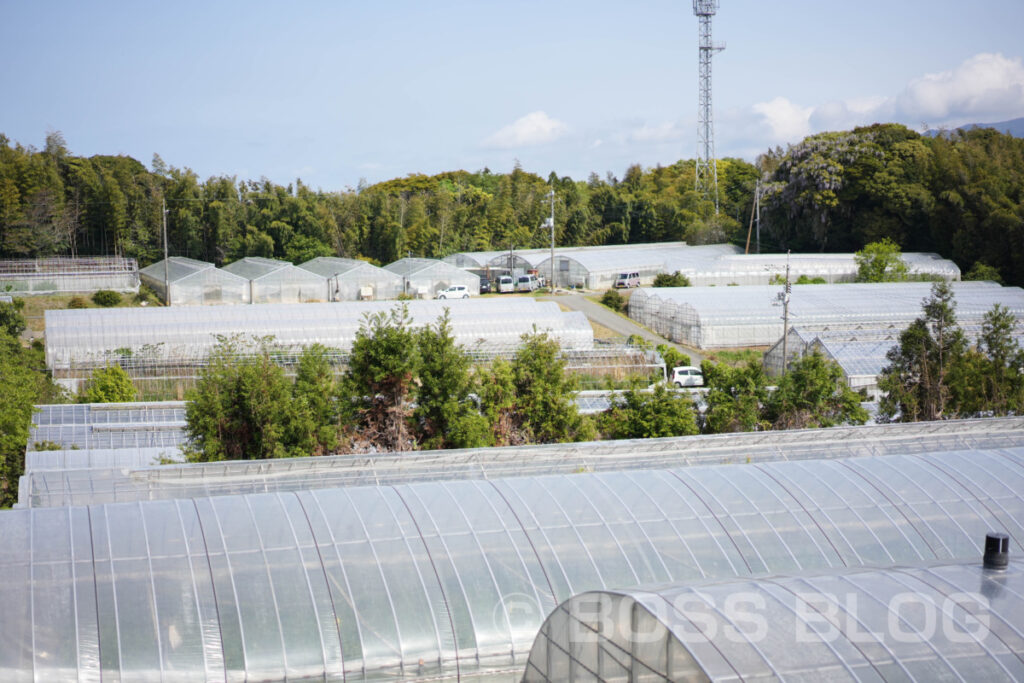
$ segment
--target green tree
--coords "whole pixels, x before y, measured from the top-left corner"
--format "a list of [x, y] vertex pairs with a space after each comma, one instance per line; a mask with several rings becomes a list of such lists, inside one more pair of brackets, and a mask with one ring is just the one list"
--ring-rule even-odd
[[778, 381], [776, 390], [770, 394], [765, 404], [764, 417], [776, 429], [798, 429], [835, 426], [846, 424], [863, 424], [869, 416], [860, 404], [860, 396], [846, 385], [840, 367], [835, 363], [826, 359], [819, 351], [802, 357], [790, 364], [788, 372]]
[[409, 423], [416, 379], [420, 366], [416, 332], [412, 329], [407, 305], [398, 305], [388, 313], [380, 312], [365, 317], [357, 333], [349, 358], [349, 367], [344, 379], [345, 392], [353, 397], [356, 412], [357, 448], [372, 448], [384, 451], [401, 451], [415, 449], [415, 442]]
[[990, 281], [1002, 284], [1003, 281], [998, 269], [979, 261], [974, 263], [970, 270], [962, 278], [968, 281]]
[[974, 417], [982, 414], [1005, 415], [1011, 413], [1020, 413], [1024, 407], [1024, 355], [1016, 339], [1017, 319], [1007, 308], [997, 304], [985, 315], [976, 348], [966, 350], [951, 366], [949, 376], [951, 403], [960, 417]]
[[0, 335], [6, 335], [16, 338], [26, 329], [26, 320], [22, 312], [24, 308], [25, 303], [23, 299], [19, 298], [9, 302], [0, 301]]
[[312, 437], [312, 448], [309, 455], [321, 455], [333, 453], [339, 449], [346, 416], [342, 406], [339, 386], [325, 346], [315, 344], [305, 348], [299, 358], [293, 392], [296, 401], [302, 403], [308, 409], [310, 418], [314, 426]]
[[692, 362], [690, 356], [680, 351], [673, 347], [666, 344], [660, 344], [656, 346], [656, 351], [660, 354], [666, 365], [668, 372], [677, 367], [686, 366], [690, 366]]
[[118, 365], [110, 365], [105, 367], [94, 370], [89, 381], [78, 396], [78, 403], [112, 403], [131, 402], [137, 400], [137, 392], [129, 375]]
[[957, 363], [966, 349], [966, 343], [962, 332], [956, 324], [955, 305], [952, 290], [948, 283], [940, 282], [933, 285], [930, 297], [923, 302], [923, 316], [917, 319], [900, 335], [898, 344], [887, 353], [888, 364], [879, 377], [879, 387], [885, 394], [880, 402], [880, 413], [884, 419], [898, 419], [905, 422], [940, 419], [947, 416], [946, 409], [950, 396], [949, 369]]
[[455, 342], [452, 336], [449, 310], [447, 308], [435, 325], [428, 325], [418, 332], [418, 344], [421, 361], [419, 371], [420, 383], [414, 417], [419, 429], [419, 441], [428, 448], [462, 448], [486, 446], [491, 441], [488, 421], [477, 409], [470, 396], [474, 389], [470, 368], [470, 358]]
[[907, 279], [908, 273], [907, 265], [902, 258], [902, 253], [899, 246], [889, 238], [883, 238], [882, 240], [868, 244], [861, 250], [855, 253], [855, 261], [858, 267], [856, 282], [884, 282], [903, 281]]
[[593, 435], [588, 424], [582, 420], [574, 400], [575, 382], [565, 371], [565, 362], [560, 356], [559, 343], [542, 331], [523, 335], [521, 346], [517, 351], [511, 364], [512, 376], [516, 394], [515, 409], [524, 429], [532, 436], [531, 440], [541, 443], [550, 443], [583, 440]]
[[190, 440], [189, 459], [193, 461], [212, 461], [242, 459], [263, 459], [309, 455], [313, 449], [314, 420], [305, 401], [294, 401], [291, 382], [285, 377], [282, 368], [273, 363], [268, 349], [262, 344], [257, 348], [244, 344], [238, 338], [224, 338], [212, 352], [195, 388], [186, 395], [186, 431]]
[[650, 392], [640, 390], [637, 385], [618, 396], [613, 397], [611, 407], [598, 417], [598, 428], [608, 439], [623, 439], [650, 438], [692, 435], [698, 432], [692, 401], [684, 394], [670, 391], [663, 383], [657, 383]]
[[511, 363], [497, 357], [488, 369], [478, 369], [473, 377], [478, 388], [482, 413], [490, 426], [492, 444], [497, 446], [520, 445], [528, 442], [529, 436], [522, 427], [522, 422], [516, 411], [516, 387]]
[[722, 363], [715, 363], [705, 360], [701, 365], [705, 386], [709, 389], [706, 396], [707, 406], [705, 413], [705, 432], [716, 433], [762, 430], [767, 426], [761, 414], [763, 406], [767, 399], [767, 379], [761, 364], [753, 361], [739, 367], [734, 368]]

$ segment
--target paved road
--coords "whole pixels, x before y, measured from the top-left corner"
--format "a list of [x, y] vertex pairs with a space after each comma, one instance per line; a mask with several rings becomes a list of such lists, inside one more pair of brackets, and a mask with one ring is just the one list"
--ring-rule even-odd
[[597, 303], [591, 301], [581, 294], [572, 293], [542, 298], [555, 301], [573, 310], [582, 311], [590, 321], [597, 323], [625, 337], [632, 335], [637, 335], [654, 344], [667, 344], [690, 356], [693, 364], [699, 366], [704, 356], [695, 349], [672, 342]]

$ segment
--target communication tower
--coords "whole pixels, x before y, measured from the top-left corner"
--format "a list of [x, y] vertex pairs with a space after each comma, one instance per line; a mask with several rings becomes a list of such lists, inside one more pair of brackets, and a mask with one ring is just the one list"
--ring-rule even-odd
[[718, 187], [715, 154], [712, 96], [712, 55], [726, 48], [724, 44], [715, 45], [712, 41], [712, 19], [719, 6], [718, 0], [693, 0], [693, 10], [699, 21], [699, 90], [698, 123], [698, 153], [696, 163], [696, 191], [707, 198], [713, 199], [716, 213], [718, 212]]

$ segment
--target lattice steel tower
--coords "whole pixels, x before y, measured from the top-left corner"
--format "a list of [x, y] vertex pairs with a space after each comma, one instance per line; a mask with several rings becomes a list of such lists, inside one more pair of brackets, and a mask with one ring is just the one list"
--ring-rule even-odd
[[723, 44], [717, 45], [712, 42], [712, 19], [718, 8], [719, 0], [693, 0], [693, 10], [699, 21], [699, 96], [698, 129], [698, 154], [696, 162], [696, 191], [707, 198], [713, 199], [716, 213], [718, 212], [718, 186], [715, 153], [712, 96], [712, 55], [726, 48]]

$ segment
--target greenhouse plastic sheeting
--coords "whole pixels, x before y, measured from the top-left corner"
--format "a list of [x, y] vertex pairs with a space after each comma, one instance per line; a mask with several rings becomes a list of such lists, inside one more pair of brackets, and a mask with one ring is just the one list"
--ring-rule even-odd
[[350, 680], [389, 677], [412, 679], [522, 671], [530, 647], [546, 616], [571, 596], [588, 591], [771, 573], [799, 573], [876, 564], [886, 566], [979, 557], [986, 530], [1006, 529], [1013, 554], [1021, 552], [1024, 533], [1024, 460], [1006, 453], [984, 457], [970, 452], [921, 457], [899, 456], [445, 482], [0, 512], [0, 602], [6, 609], [0, 624], [0, 675], [7, 681], [117, 678], [140, 680], [343, 678]]
[[327, 279], [309, 270], [296, 267], [290, 262], [259, 257], [247, 257], [223, 266], [222, 270], [239, 276], [249, 281], [250, 291], [250, 299], [252, 303], [299, 303], [324, 301], [328, 300]]
[[499, 477], [660, 468], [727, 463], [744, 463], [891, 454], [925, 454], [949, 451], [1015, 449], [1024, 448], [1024, 418], [1016, 417], [936, 422], [762, 432], [478, 449], [463, 449], [221, 462], [155, 467], [103, 466], [69, 475], [60, 471], [27, 470], [19, 485], [19, 506], [37, 507], [193, 497], [454, 479], [491, 479]]
[[384, 266], [384, 269], [401, 276], [403, 280], [403, 291], [412, 296], [420, 298], [432, 298], [440, 291], [454, 285], [464, 285], [472, 297], [480, 293], [480, 277], [449, 263], [434, 259], [406, 258]]
[[239, 276], [221, 269], [215, 268], [213, 264], [183, 257], [171, 257], [165, 261], [161, 260], [139, 271], [142, 282], [151, 288], [163, 302], [167, 302], [167, 284], [170, 288], [171, 302], [174, 306], [191, 305], [234, 304], [246, 304], [250, 302], [251, 287], [249, 281]]
[[27, 451], [25, 455], [25, 472], [44, 470], [114, 469], [121, 470], [128, 468], [143, 468], [168, 463], [185, 463], [185, 458], [180, 446], [108, 448], [83, 448], [41, 451]]
[[980, 556], [974, 562], [775, 577], [749, 581], [732, 581], [586, 593], [564, 602], [548, 617], [533, 646], [523, 680], [528, 683], [555, 681], [713, 680], [718, 681], [773, 680], [862, 681], [1018, 681], [1024, 679], [1024, 563], [1014, 560], [1002, 571], [984, 570]]
[[[748, 287], [695, 287], [638, 289], [632, 293], [629, 303], [629, 316], [671, 340], [702, 348], [774, 345], [783, 334], [782, 308], [778, 303], [781, 287], [752, 286]], [[844, 329], [894, 327], [905, 326], [921, 315], [922, 301], [931, 295], [931, 283], [878, 283], [874, 284], [811, 285], [793, 285], [789, 308], [790, 324], [808, 329]], [[1019, 317], [1024, 317], [1024, 290], [985, 282], [960, 282], [950, 283], [955, 297], [957, 319], [967, 324], [978, 324], [997, 302]]]
[[326, 278], [328, 282], [328, 301], [383, 300], [396, 299], [403, 291], [403, 280], [400, 275], [359, 260], [330, 257], [317, 257], [298, 266]]
[[[272, 304], [216, 308], [143, 308], [56, 310], [46, 311], [46, 355], [49, 368], [60, 369], [107, 361], [116, 352], [130, 351], [129, 362], [203, 360], [217, 344], [216, 335], [272, 336], [279, 347], [292, 350], [316, 343], [347, 352], [366, 315], [394, 310], [395, 302], [342, 302], [338, 303]], [[405, 302], [415, 327], [435, 323], [445, 310], [450, 311], [453, 338], [468, 350], [518, 347], [522, 335], [535, 329], [549, 332], [565, 349], [588, 349], [593, 347], [593, 329], [581, 312], [562, 312], [557, 303], [522, 297]]]
[[69, 292], [88, 293], [100, 290], [110, 290], [128, 293], [138, 292], [140, 281], [138, 265], [134, 258], [96, 256], [92, 257], [57, 257], [34, 259], [0, 259], [0, 291], [18, 296], [40, 294], [52, 294]]

